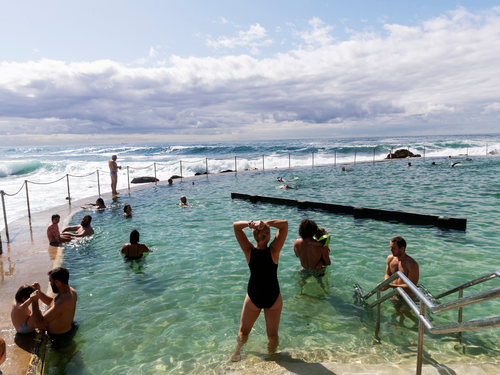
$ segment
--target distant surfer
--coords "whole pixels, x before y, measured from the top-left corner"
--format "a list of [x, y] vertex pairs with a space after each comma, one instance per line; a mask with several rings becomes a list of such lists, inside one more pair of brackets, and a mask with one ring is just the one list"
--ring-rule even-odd
[[118, 156], [114, 155], [113, 155], [109, 161], [108, 163], [110, 171], [111, 183], [112, 194], [115, 195], [119, 194], [116, 189], [117, 187], [117, 173], [118, 169], [121, 169], [121, 166], [118, 166], [116, 162]]

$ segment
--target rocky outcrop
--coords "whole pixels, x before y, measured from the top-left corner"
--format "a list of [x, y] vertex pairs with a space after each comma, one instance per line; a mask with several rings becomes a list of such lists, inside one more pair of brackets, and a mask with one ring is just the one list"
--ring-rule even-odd
[[230, 170], [225, 170], [220, 172], [220, 173], [224, 173], [233, 172], [235, 171], [228, 169]]
[[[399, 149], [392, 153], [392, 159], [399, 159], [411, 157], [421, 157], [421, 155], [419, 154], [414, 154], [407, 149]], [[387, 159], [391, 159], [391, 154], [388, 154], [386, 158]]]
[[196, 172], [195, 175], [196, 176], [202, 175], [206, 175], [209, 173], [205, 172], [201, 173], [200, 172]]
[[147, 183], [156, 182], [160, 181], [160, 180], [154, 177], [136, 177], [130, 182], [135, 184], [140, 183]]
[[169, 178], [172, 179], [178, 179], [183, 177], [178, 175], [177, 175], [173, 175]]

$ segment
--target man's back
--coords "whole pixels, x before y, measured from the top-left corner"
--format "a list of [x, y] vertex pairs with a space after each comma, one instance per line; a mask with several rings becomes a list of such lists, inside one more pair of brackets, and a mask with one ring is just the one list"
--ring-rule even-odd
[[325, 265], [330, 265], [330, 260], [328, 255], [329, 249], [328, 247], [323, 247], [322, 244], [316, 241], [312, 238], [298, 238], [294, 244], [294, 251], [296, 256], [299, 257], [302, 267], [311, 269], [315, 269], [319, 261], [323, 258]]

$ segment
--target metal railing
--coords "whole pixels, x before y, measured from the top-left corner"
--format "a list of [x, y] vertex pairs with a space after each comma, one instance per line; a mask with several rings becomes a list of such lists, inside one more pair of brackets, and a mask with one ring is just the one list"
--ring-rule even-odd
[[[396, 295], [400, 295], [415, 313], [419, 319], [419, 324], [417, 362], [416, 374], [420, 375], [422, 371], [424, 327], [432, 334], [441, 334], [495, 328], [500, 327], [500, 316], [496, 317], [465, 322], [462, 322], [462, 308], [471, 305], [495, 299], [500, 298], [500, 287], [494, 288], [467, 296], [463, 298], [463, 290], [470, 287], [500, 276], [500, 272], [495, 272], [466, 283], [442, 293], [435, 297], [429, 293], [431, 300], [400, 271], [398, 271], [365, 295], [360, 286], [355, 283], [354, 290], [364, 304], [367, 299], [376, 294], [378, 298], [373, 302], [367, 305], [368, 309], [377, 306], [376, 336], [380, 328], [380, 304]], [[454, 324], [441, 325], [436, 327], [429, 321], [425, 315], [425, 306], [429, 309], [431, 313], [438, 313], [455, 309], [459, 309], [458, 318], [458, 322]], [[420, 301], [420, 306], [418, 306], [402, 287], [397, 287], [391, 291], [381, 296], [381, 289], [388, 285], [397, 278], [401, 279]], [[454, 300], [436, 305], [431, 299], [434, 300], [458, 292], [459, 298]]]

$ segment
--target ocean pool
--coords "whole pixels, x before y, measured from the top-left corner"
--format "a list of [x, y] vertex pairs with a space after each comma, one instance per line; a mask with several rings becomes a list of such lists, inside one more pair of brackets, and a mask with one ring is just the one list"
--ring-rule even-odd
[[[307, 362], [378, 363], [416, 363], [417, 323], [410, 317], [398, 313], [390, 303], [382, 305], [380, 334], [375, 338], [375, 312], [355, 303], [353, 284], [358, 282], [366, 292], [383, 279], [390, 238], [402, 235], [408, 242], [407, 252], [420, 263], [420, 283], [436, 294], [472, 279], [500, 269], [496, 248], [500, 238], [497, 218], [500, 207], [499, 158], [477, 158], [454, 169], [443, 159], [434, 167], [429, 160], [412, 161], [413, 167], [407, 168], [404, 161], [348, 165], [346, 173], [333, 166], [287, 170], [261, 171], [204, 176], [175, 182], [173, 186], [150, 187], [106, 201], [108, 208], [102, 212], [92, 211], [95, 236], [66, 245], [63, 265], [71, 271], [70, 283], [79, 294], [76, 318], [80, 325], [75, 347], [64, 353], [48, 350], [45, 374], [177, 374], [224, 373], [250, 366], [267, 358], [264, 316], [257, 320], [239, 364], [228, 362], [228, 356], [234, 349], [249, 273], [245, 258], [235, 239], [231, 225], [235, 220], [284, 219], [289, 221], [289, 235], [281, 253], [278, 274], [284, 304], [280, 327], [280, 343], [278, 351]], [[265, 195], [464, 218], [468, 219], [466, 232], [367, 220], [357, 220], [352, 217], [230, 199], [230, 192]], [[443, 335], [425, 334], [424, 363], [475, 362], [494, 362], [500, 353], [498, 329]], [[331, 233], [331, 265], [324, 280], [326, 293], [313, 278], [301, 289], [297, 272], [301, 265], [293, 252], [293, 242], [298, 236], [298, 225], [303, 218], [313, 219]], [[122, 244], [127, 242], [132, 229], [140, 230], [142, 242], [155, 251], [140, 262], [124, 262], [119, 254]], [[464, 308], [464, 321], [500, 315], [500, 302], [491, 302]], [[456, 311], [430, 316], [434, 325], [456, 323]], [[279, 175], [298, 189], [285, 190], [275, 181]], [[126, 202], [132, 205], [134, 216], [127, 220], [121, 215]], [[497, 280], [473, 288], [476, 292], [498, 286]], [[187, 195], [191, 208], [179, 208], [180, 195]], [[86, 212], [78, 212], [71, 221], [77, 224]]]

